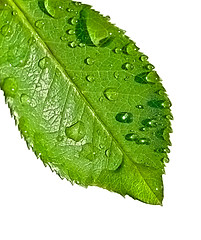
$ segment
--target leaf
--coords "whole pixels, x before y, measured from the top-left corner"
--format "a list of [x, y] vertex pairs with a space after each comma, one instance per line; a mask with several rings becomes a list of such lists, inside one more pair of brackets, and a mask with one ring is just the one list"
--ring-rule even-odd
[[164, 171], [165, 162], [168, 162], [170, 123], [172, 116], [170, 112], [170, 102], [162, 85], [161, 80], [146, 56], [140, 52], [135, 43], [125, 36], [124, 32], [110, 23], [107, 17], [104, 17], [87, 5], [76, 2], [60, 0], [35, 0], [31, 1], [19, 0], [2, 0], [0, 4], [0, 84], [17, 125], [29, 148], [31, 148], [40, 159], [61, 177], [83, 186], [98, 186], [120, 194], [123, 196], [128, 195], [135, 199], [151, 204], [162, 204], [163, 194], [162, 175]]

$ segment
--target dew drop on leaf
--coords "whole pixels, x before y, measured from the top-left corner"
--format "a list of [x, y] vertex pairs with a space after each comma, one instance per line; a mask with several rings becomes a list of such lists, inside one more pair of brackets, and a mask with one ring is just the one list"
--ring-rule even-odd
[[94, 82], [94, 80], [95, 80], [93, 76], [89, 75], [86, 77], [86, 80], [89, 82]]
[[147, 82], [150, 83], [155, 83], [159, 81], [160, 79], [158, 75], [155, 71], [153, 71], [149, 73], [148, 74], [146, 77]]
[[44, 69], [49, 67], [50, 63], [50, 59], [47, 57], [43, 57], [45, 58], [40, 59], [38, 64], [41, 69]]
[[171, 102], [167, 100], [150, 100], [152, 101], [148, 101], [148, 106], [152, 107], [153, 108], [160, 108], [158, 109], [170, 108], [171, 106]]
[[128, 63], [123, 64], [122, 68], [126, 70], [133, 70], [134, 66], [134, 65], [127, 62]]
[[126, 135], [125, 138], [127, 141], [136, 141], [138, 139], [138, 135], [134, 133], [130, 133]]
[[85, 136], [86, 132], [85, 126], [83, 122], [81, 121], [79, 121], [74, 124], [70, 126], [66, 127], [65, 132], [66, 136], [71, 139], [77, 142], [79, 141]]
[[141, 61], [144, 62], [148, 60], [148, 57], [146, 55], [142, 55], [140, 58]]
[[84, 157], [91, 161], [93, 161], [95, 158], [98, 151], [99, 151], [98, 148], [93, 146], [93, 144], [89, 143], [87, 143], [82, 146], [82, 150], [80, 154], [80, 156]]
[[146, 127], [151, 127], [149, 128], [153, 127], [156, 127], [157, 125], [157, 121], [153, 119], [146, 119], [142, 121], [142, 124]]
[[35, 27], [39, 28], [37, 29], [42, 29], [44, 26], [45, 22], [42, 20], [37, 20], [35, 23]]
[[158, 148], [154, 150], [156, 151], [154, 152], [161, 153], [170, 153], [170, 152], [169, 148]]
[[77, 43], [74, 41], [70, 42], [69, 42], [68, 46], [72, 48], [73, 48], [77, 47]]
[[132, 55], [136, 53], [137, 50], [138, 52], [139, 48], [132, 42], [128, 44], [123, 48], [123, 52], [129, 55]]
[[129, 112], [121, 112], [117, 114], [115, 118], [116, 118], [116, 120], [122, 123], [129, 123], [133, 122], [133, 114]]
[[54, 18], [61, 18], [65, 16], [66, 14], [67, 16], [66, 10], [68, 6], [69, 2], [65, 0], [61, 0], [57, 1], [53, 0], [45, 0], [44, 3], [44, 5], [48, 14]]
[[30, 103], [30, 97], [28, 95], [24, 94], [22, 94], [20, 98], [20, 100], [23, 106], [24, 105], [29, 105]]
[[19, 46], [20, 45], [15, 45], [10, 47], [7, 53], [7, 61], [14, 67], [22, 67], [26, 65], [28, 59], [29, 51], [28, 43], [26, 44], [24, 43]]
[[122, 49], [117, 47], [113, 50], [115, 52], [113, 53], [120, 54], [122, 51]]
[[71, 29], [69, 29], [68, 31], [67, 29], [67, 34], [72, 35], [76, 34], [75, 33], [75, 30]]
[[147, 70], [153, 70], [155, 68], [152, 64], [148, 64], [146, 67]]
[[68, 23], [72, 25], [76, 25], [78, 21], [76, 17], [73, 17], [69, 19], [68, 22]]
[[114, 72], [114, 76], [117, 80], [119, 77], [119, 73], [118, 72]]
[[10, 24], [5, 24], [7, 25], [2, 26], [1, 30], [1, 34], [6, 37], [8, 37], [12, 35], [12, 30]]
[[3, 90], [6, 97], [14, 97], [17, 91], [18, 87], [16, 79], [11, 77], [7, 77], [9, 78], [5, 78], [1, 84], [1, 89]]
[[93, 65], [94, 63], [94, 59], [89, 57], [85, 59], [85, 63], [88, 65]]
[[146, 138], [141, 138], [137, 139], [136, 143], [140, 145], [149, 145], [150, 143], [150, 139]]
[[115, 101], [118, 97], [118, 94], [116, 89], [114, 88], [108, 88], [104, 91], [104, 95], [107, 99], [111, 101]]
[[137, 105], [136, 108], [140, 109], [144, 109], [143, 105]]

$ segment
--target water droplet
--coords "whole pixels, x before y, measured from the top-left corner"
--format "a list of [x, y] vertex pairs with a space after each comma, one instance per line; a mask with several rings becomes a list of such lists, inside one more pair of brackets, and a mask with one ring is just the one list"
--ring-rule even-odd
[[93, 146], [93, 144], [89, 143], [87, 143], [82, 146], [82, 150], [80, 154], [81, 157], [84, 157], [91, 161], [93, 161], [95, 159], [96, 155], [99, 150], [98, 151], [97, 147]]
[[146, 55], [142, 55], [140, 58], [141, 61], [144, 62], [148, 60], [148, 57]]
[[129, 123], [133, 122], [133, 114], [129, 112], [120, 112], [122, 113], [118, 113], [115, 118], [116, 118], [116, 120], [122, 123]]
[[69, 4], [69, 1], [61, 0], [57, 1], [53, 0], [45, 0], [44, 3], [44, 5], [48, 13], [54, 18], [61, 18], [65, 16], [66, 16], [66, 10]]
[[93, 76], [88, 75], [86, 78], [87, 81], [90, 82], [94, 82], [94, 80], [95, 80]]
[[88, 65], [93, 65], [94, 63], [94, 59], [89, 57], [85, 59], [85, 63]]
[[119, 78], [120, 74], [118, 72], [114, 72], [114, 76], [117, 80]]
[[1, 30], [1, 34], [6, 37], [8, 37], [12, 35], [12, 30], [10, 24], [5, 24], [7, 25], [2, 26]]
[[75, 11], [71, 8], [67, 8], [66, 11], [68, 12], [72, 12]]
[[153, 71], [149, 73], [148, 74], [146, 77], [147, 81], [150, 83], [155, 83], [159, 81], [160, 79], [160, 78], [156, 72], [154, 71]]
[[152, 64], [148, 64], [146, 67], [147, 70], [153, 70], [155, 68]]
[[166, 108], [170, 108], [171, 106], [171, 102], [168, 100], [150, 100], [152, 101], [148, 101], [148, 106], [155, 108], [163, 109]]
[[137, 105], [136, 108], [140, 109], [144, 109], [143, 105]]
[[122, 53], [122, 49], [117, 47], [112, 51], [117, 54], [118, 54]]
[[77, 47], [77, 43], [74, 41], [71, 42], [67, 45], [72, 48], [73, 48]]
[[102, 95], [99, 99], [100, 102], [103, 102], [104, 99]]
[[65, 132], [67, 137], [77, 142], [81, 140], [85, 135], [86, 133], [84, 123], [82, 121], [78, 121], [78, 122], [66, 128]]
[[108, 157], [110, 157], [111, 154], [109, 149], [108, 148], [105, 152], [105, 156]]
[[35, 23], [35, 27], [39, 28], [37, 29], [42, 29], [44, 26], [45, 22], [42, 20], [37, 20]]
[[58, 135], [56, 139], [58, 142], [62, 142], [64, 139], [64, 137], [60, 135]]
[[173, 120], [174, 118], [172, 114], [169, 114], [164, 117], [169, 120]]
[[[87, 9], [84, 9], [80, 12], [80, 16], [78, 21], [76, 25], [76, 35], [80, 42], [84, 43], [89, 46], [99, 46], [103, 47], [109, 44], [113, 39], [112, 34], [106, 26], [108, 26], [108, 22], [106, 18], [103, 19], [97, 12], [93, 11], [88, 11]], [[96, 19], [96, 21], [91, 21], [91, 19]]]
[[131, 70], [129, 71], [133, 70], [134, 66], [134, 65], [127, 62], [128, 63], [123, 64], [122, 67], [122, 68], [126, 70]]
[[168, 134], [172, 131], [171, 130], [168, 126], [167, 128], [163, 128], [159, 130], [155, 133], [156, 137], [158, 137], [158, 138], [166, 141], [168, 145], [171, 145], [170, 138], [170, 134]]
[[146, 138], [140, 138], [136, 140], [136, 143], [140, 145], [149, 145], [150, 143], [150, 139]]
[[79, 47], [83, 48], [84, 47], [87, 45], [83, 43], [79, 43]]
[[15, 16], [19, 15], [18, 14], [17, 11], [13, 10], [15, 11], [12, 11], [12, 15]]
[[145, 84], [147, 84], [148, 83], [146, 78], [148, 73], [146, 72], [136, 75], [134, 80], [138, 83]]
[[134, 43], [130, 43], [128, 44], [123, 48], [123, 52], [127, 54], [132, 55], [136, 53], [136, 51], [140, 50], [139, 49]]
[[67, 34], [65, 34], [59, 38], [63, 41], [68, 41], [69, 40], [69, 36], [68, 38]]
[[118, 94], [116, 89], [114, 88], [108, 88], [104, 91], [104, 95], [107, 99], [111, 101], [115, 101], [118, 97]]
[[68, 23], [72, 25], [76, 25], [78, 21], [77, 18], [73, 17], [69, 19], [68, 22]]
[[31, 101], [30, 102], [30, 97], [28, 95], [24, 94], [22, 94], [20, 98], [20, 100], [23, 106], [24, 105], [29, 105]]
[[31, 37], [28, 41], [28, 45], [31, 46], [36, 43], [36, 39], [33, 37]]
[[49, 67], [50, 63], [50, 59], [47, 57], [42, 58], [41, 61], [40, 59], [38, 64], [41, 69], [44, 69]]
[[125, 138], [126, 140], [131, 141], [136, 141], [138, 139], [138, 135], [134, 133], [130, 133], [126, 135]]
[[165, 163], [169, 163], [169, 161], [170, 161], [168, 157], [164, 157], [164, 159], [163, 157], [161, 161]]
[[72, 35], [76, 34], [75, 33], [75, 30], [71, 29], [69, 29], [68, 31], [67, 29], [67, 34]]
[[142, 121], [142, 124], [146, 127], [156, 127], [157, 125], [157, 121], [154, 119], [146, 119]]
[[107, 16], [104, 17], [109, 21], [111, 20], [110, 16], [107, 15]]
[[170, 153], [170, 152], [169, 148], [161, 148], [163, 147], [155, 149], [155, 152], [160, 153]]
[[9, 77], [7, 78], [5, 78], [1, 84], [1, 89], [3, 90], [6, 97], [14, 97], [17, 91], [18, 87], [17, 83], [15, 78]]

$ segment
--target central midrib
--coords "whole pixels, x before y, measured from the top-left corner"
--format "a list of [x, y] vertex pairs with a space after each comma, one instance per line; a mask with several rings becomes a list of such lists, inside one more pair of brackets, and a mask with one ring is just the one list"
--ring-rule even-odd
[[31, 23], [21, 7], [13, 0], [7, 0], [10, 4], [20, 12], [20, 16], [25, 20], [24, 23], [30, 30], [32, 32], [43, 47], [51, 56], [56, 65], [57, 65], [63, 74], [64, 75], [65, 75], [68, 80], [74, 87], [79, 94], [83, 99], [86, 104], [94, 114], [94, 115], [100, 123], [108, 133], [114, 141], [124, 156], [134, 165], [138, 172], [141, 177], [150, 190], [153, 195], [154, 193], [154, 195], [161, 205], [161, 202], [156, 195], [152, 190], [150, 186], [146, 180], [145, 180], [140, 171], [135, 163], [127, 153], [126, 153], [121, 145], [113, 135], [111, 131], [106, 128], [106, 124], [104, 122], [98, 115], [92, 106], [88, 101], [86, 98], [79, 89], [78, 87], [72, 80], [68, 75], [62, 64], [54, 55], [49, 47], [42, 39], [42, 38], [35, 28], [33, 28]]

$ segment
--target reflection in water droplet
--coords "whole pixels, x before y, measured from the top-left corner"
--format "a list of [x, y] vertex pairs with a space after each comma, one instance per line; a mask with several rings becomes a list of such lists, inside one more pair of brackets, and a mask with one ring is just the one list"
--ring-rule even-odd
[[144, 62], [148, 60], [148, 57], [146, 55], [142, 55], [140, 58], [141, 61]]
[[1, 84], [1, 89], [3, 90], [6, 97], [14, 97], [17, 91], [18, 87], [17, 82], [15, 78], [9, 77], [10, 78], [5, 78]]
[[49, 67], [50, 63], [50, 59], [47, 57], [42, 58], [41, 61], [40, 59], [38, 64], [41, 69], [44, 69]]
[[136, 141], [138, 139], [138, 135], [134, 133], [130, 133], [126, 135], [125, 138], [127, 141]]
[[84, 124], [82, 121], [78, 121], [78, 122], [68, 127], [66, 127], [65, 133], [67, 137], [77, 142], [79, 141], [85, 136], [86, 132]]
[[77, 47], [77, 43], [74, 41], [71, 42], [67, 45], [72, 48], [73, 48]]
[[116, 120], [122, 123], [129, 123], [133, 122], [133, 114], [129, 112], [120, 112], [122, 113], [118, 113], [115, 118], [116, 118]]
[[45, 22], [42, 20], [37, 20], [35, 23], [35, 27], [39, 28], [37, 29], [42, 29], [44, 26]]
[[93, 76], [88, 75], [86, 78], [87, 81], [90, 82], [94, 82], [94, 80], [95, 80]]
[[30, 102], [30, 97], [28, 95], [24, 94], [22, 94], [20, 98], [20, 100], [23, 106], [24, 105], [29, 105], [31, 101]]
[[163, 147], [155, 149], [155, 152], [160, 153], [170, 153], [170, 152], [169, 148], [161, 148]]
[[85, 63], [88, 65], [93, 65], [94, 63], [94, 59], [89, 57], [85, 59]]
[[149, 145], [150, 143], [150, 139], [146, 138], [141, 138], [137, 139], [136, 143], [140, 145]]
[[12, 30], [10, 24], [5, 24], [7, 25], [2, 26], [1, 30], [1, 34], [6, 37], [8, 37], [12, 35]]
[[153, 119], [146, 119], [142, 121], [142, 124], [146, 127], [156, 127], [157, 125], [157, 121]]
[[118, 94], [116, 89], [114, 88], [108, 88], [104, 91], [104, 95], [107, 99], [111, 101], [115, 101], [118, 97]]
[[163, 109], [166, 108], [170, 108], [171, 106], [171, 102], [168, 100], [152, 100], [148, 102], [148, 106], [155, 108]]
[[143, 105], [137, 105], [136, 108], [140, 109], [144, 109]]
[[61, 18], [65, 16], [66, 16], [66, 8], [68, 7], [69, 1], [61, 0], [57, 1], [53, 0], [46, 0], [44, 1], [44, 5], [46, 9], [46, 10], [48, 13], [49, 14], [54, 18]]

